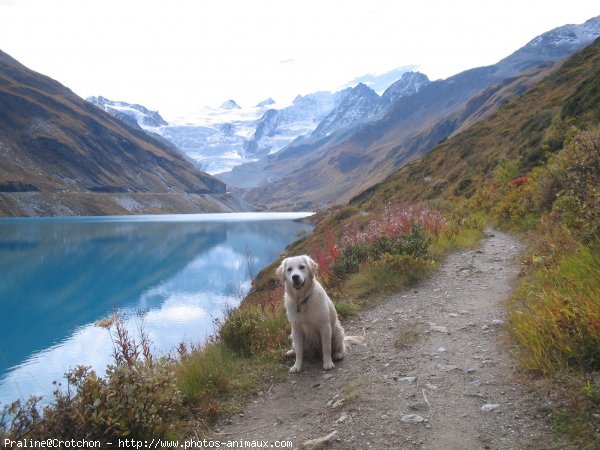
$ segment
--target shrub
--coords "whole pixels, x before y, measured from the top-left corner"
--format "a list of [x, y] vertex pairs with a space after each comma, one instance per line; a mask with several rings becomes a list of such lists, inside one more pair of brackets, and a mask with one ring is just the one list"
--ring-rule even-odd
[[10, 438], [14, 440], [19, 440], [24, 437], [30, 435], [40, 422], [42, 418], [39, 409], [39, 405], [40, 397], [32, 396], [26, 401], [24, 405], [18, 400], [9, 405], [5, 405], [0, 415], [0, 438]]
[[[55, 402], [52, 407], [46, 408], [44, 416], [44, 426], [48, 436], [64, 438], [113, 438], [126, 437], [139, 439], [151, 437], [165, 437], [177, 418], [181, 401], [179, 392], [176, 387], [173, 365], [146, 360], [134, 360], [129, 364], [120, 364], [108, 366], [105, 379], [100, 378], [86, 367], [79, 367], [67, 373], [68, 389], [63, 393], [58, 386], [55, 395]], [[74, 395], [70, 388], [76, 389]]]
[[342, 246], [354, 243], [370, 243], [382, 236], [394, 237], [405, 236], [411, 233], [412, 229], [416, 224], [426, 234], [430, 236], [436, 236], [441, 232], [447, 228], [448, 224], [444, 216], [439, 212], [429, 207], [412, 205], [407, 207], [393, 206], [386, 207], [383, 212], [375, 215], [370, 219], [366, 227], [359, 229], [351, 229], [347, 230], [342, 237]]
[[355, 244], [351, 244], [344, 247], [342, 249], [339, 253], [334, 265], [333, 271], [337, 277], [341, 279], [351, 274], [356, 273], [359, 271], [361, 264], [367, 261], [370, 252], [368, 244], [360, 243]]
[[90, 368], [81, 366], [66, 373], [67, 385], [64, 391], [60, 384], [56, 385], [53, 403], [46, 407], [42, 418], [38, 416], [35, 398], [31, 400], [22, 408], [17, 404], [13, 404], [10, 412], [17, 418], [3, 431], [17, 437], [21, 434], [30, 438], [85, 439], [114, 439], [122, 437], [137, 439], [168, 436], [180, 412], [181, 400], [180, 394], [175, 384], [174, 363], [168, 359], [157, 360], [151, 355], [148, 338], [141, 330], [141, 340], [138, 344], [127, 332], [122, 316], [117, 316], [112, 320], [102, 324], [108, 327], [114, 342], [114, 364], [108, 366], [105, 378], [100, 378]]

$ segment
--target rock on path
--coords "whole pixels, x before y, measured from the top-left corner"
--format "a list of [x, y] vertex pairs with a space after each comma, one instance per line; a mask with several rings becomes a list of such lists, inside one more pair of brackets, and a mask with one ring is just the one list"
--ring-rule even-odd
[[352, 346], [347, 357], [326, 374], [317, 362], [307, 363], [302, 374], [289, 375], [288, 381], [274, 386], [267, 393], [253, 398], [243, 413], [220, 423], [214, 433], [219, 440], [291, 440], [298, 449], [305, 442], [338, 432], [324, 445], [333, 449], [401, 449], [410, 448], [433, 449], [552, 449], [550, 433], [540, 408], [540, 401], [520, 382], [507, 331], [507, 317], [502, 304], [509, 296], [518, 273], [518, 260], [521, 244], [508, 235], [495, 230], [488, 232], [479, 249], [451, 254], [437, 273], [415, 287], [395, 295], [344, 324], [347, 334], [365, 334], [365, 346]]

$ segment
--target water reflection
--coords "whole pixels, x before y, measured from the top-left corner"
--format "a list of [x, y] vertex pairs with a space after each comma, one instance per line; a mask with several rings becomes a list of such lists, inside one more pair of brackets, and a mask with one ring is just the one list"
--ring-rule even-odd
[[[271, 262], [296, 235], [310, 227], [290, 221], [185, 222], [122, 221], [113, 222], [54, 220], [0, 222], [0, 306], [2, 313], [2, 328], [0, 332], [0, 403], [35, 394], [48, 395], [51, 391], [51, 382], [61, 377], [65, 370], [77, 364], [91, 365], [102, 374], [112, 348], [108, 331], [92, 326], [95, 321], [109, 314], [116, 307], [134, 317], [137, 310], [146, 310], [146, 329], [158, 352], [169, 352], [182, 341], [198, 343], [212, 330], [214, 318], [220, 316], [227, 306], [235, 305], [248, 286], [246, 255], [250, 251], [255, 267], [260, 268]], [[133, 318], [128, 327], [135, 328]]]

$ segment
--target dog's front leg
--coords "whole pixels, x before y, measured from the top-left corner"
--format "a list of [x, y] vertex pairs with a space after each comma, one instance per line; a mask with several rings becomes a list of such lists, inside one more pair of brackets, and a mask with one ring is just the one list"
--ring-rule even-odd
[[334, 364], [332, 360], [331, 354], [332, 342], [332, 332], [331, 328], [328, 324], [327, 326], [322, 328], [320, 335], [322, 345], [323, 365], [323, 370], [329, 370], [334, 368]]
[[290, 370], [290, 373], [297, 373], [301, 372], [302, 368], [303, 360], [304, 340], [302, 334], [293, 330], [292, 331], [292, 339], [295, 352], [295, 363]]

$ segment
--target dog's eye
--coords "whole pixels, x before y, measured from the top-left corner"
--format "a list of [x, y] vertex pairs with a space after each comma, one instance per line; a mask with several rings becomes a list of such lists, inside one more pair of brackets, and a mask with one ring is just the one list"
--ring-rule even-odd
[[290, 266], [287, 270], [289, 272], [291, 272], [293, 270]]
[[304, 265], [300, 265], [299, 268], [300, 270], [304, 270], [305, 268], [305, 266]]

